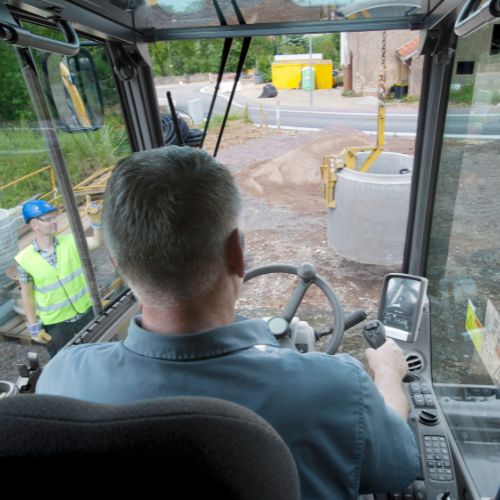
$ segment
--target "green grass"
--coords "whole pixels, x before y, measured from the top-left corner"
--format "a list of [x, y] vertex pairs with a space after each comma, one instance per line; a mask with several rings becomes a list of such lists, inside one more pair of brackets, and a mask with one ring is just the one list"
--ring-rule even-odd
[[458, 90], [450, 90], [450, 95], [449, 99], [450, 103], [455, 104], [468, 104], [472, 103], [473, 97], [473, 93], [474, 89], [473, 85], [464, 85]]
[[412, 103], [419, 102], [420, 98], [419, 96], [409, 95], [407, 95], [403, 100], [403, 102], [410, 103]]
[[[248, 108], [246, 105], [243, 112], [233, 112], [228, 115], [227, 121], [236, 121], [241, 120], [247, 123], [251, 123], [251, 121], [248, 112]], [[212, 115], [210, 122], [209, 128], [218, 127], [222, 124], [224, 116], [216, 114], [218, 115]]]
[[474, 85], [469, 84], [467, 85], [463, 85], [459, 90], [450, 90], [450, 103], [455, 104], [464, 104], [481, 103], [495, 105], [500, 103], [500, 92], [497, 90], [491, 90], [479, 87], [475, 95], [474, 89]]
[[[58, 131], [57, 135], [72, 184], [77, 184], [94, 172], [102, 168], [115, 165], [119, 158], [129, 153], [129, 148], [126, 134], [119, 117], [108, 116], [104, 127], [96, 131], [76, 133], [70, 133], [63, 131]], [[4, 185], [12, 181], [52, 163], [43, 135], [38, 128], [38, 124], [28, 123], [0, 129], [0, 185]], [[25, 200], [34, 196], [44, 194], [51, 190], [51, 185], [49, 172], [44, 172], [19, 183], [0, 192], [0, 207], [9, 208], [17, 205]]]

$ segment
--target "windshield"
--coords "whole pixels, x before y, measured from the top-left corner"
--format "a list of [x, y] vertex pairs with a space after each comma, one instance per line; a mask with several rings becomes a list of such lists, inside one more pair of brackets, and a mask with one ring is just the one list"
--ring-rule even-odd
[[[235, 95], [217, 158], [232, 170], [245, 196], [244, 231], [247, 270], [271, 263], [298, 265], [307, 261], [315, 266], [317, 273], [329, 281], [338, 295], [346, 315], [363, 308], [373, 318], [377, 317], [377, 308], [385, 274], [401, 271], [413, 167], [413, 157], [423, 59], [414, 51], [404, 60], [396, 53], [416, 36], [409, 30], [395, 31], [321, 35], [258, 37], [253, 39]], [[161, 115], [169, 115], [166, 93], [171, 92], [176, 108], [194, 129], [204, 127], [203, 118], [207, 114], [216, 83], [219, 58], [224, 40], [158, 42], [150, 47]], [[250, 318], [280, 315], [298, 281], [293, 276], [274, 274], [257, 278], [244, 285], [237, 312]], [[204, 146], [212, 154], [233, 83], [241, 40], [234, 40]], [[323, 294], [313, 287], [308, 292], [297, 313], [298, 318], [309, 322], [322, 337], [323, 347], [330, 338], [327, 334], [332, 324], [331, 308]], [[385, 49], [386, 56], [385, 141], [381, 155], [364, 173], [356, 172], [374, 151], [380, 119], [377, 93]], [[366, 347], [360, 325], [347, 331], [341, 348], [363, 360]], [[340, 172], [338, 182], [333, 186], [334, 162], [343, 162], [347, 150], [354, 151], [360, 162]], [[315, 89], [307, 72], [311, 59]]]
[[[500, 76], [500, 24], [490, 25], [458, 41], [435, 204], [427, 270], [431, 308], [432, 348], [432, 370], [435, 386], [462, 454], [482, 497], [493, 497], [498, 487], [500, 460], [500, 258], [499, 204], [500, 178], [498, 159], [500, 151], [500, 94], [498, 83]], [[456, 130], [459, 122], [462, 130]]]

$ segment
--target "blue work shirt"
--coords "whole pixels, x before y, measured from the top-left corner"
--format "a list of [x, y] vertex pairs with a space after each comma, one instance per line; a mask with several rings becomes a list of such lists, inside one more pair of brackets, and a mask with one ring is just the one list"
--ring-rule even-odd
[[248, 407], [272, 424], [292, 451], [299, 473], [303, 499], [356, 499], [360, 492], [385, 492], [402, 490], [415, 478], [419, 467], [419, 455], [412, 431], [402, 418], [386, 405], [371, 379], [358, 362], [348, 355], [329, 355], [321, 353], [301, 354], [293, 350], [280, 348], [263, 320], [245, 320], [204, 332], [180, 335], [160, 335], [143, 330], [140, 315], [131, 321], [127, 338], [119, 342], [80, 345], [61, 350], [43, 370], [36, 389], [36, 393], [57, 395], [103, 403], [126, 403], [165, 396], [200, 396], [222, 398]]

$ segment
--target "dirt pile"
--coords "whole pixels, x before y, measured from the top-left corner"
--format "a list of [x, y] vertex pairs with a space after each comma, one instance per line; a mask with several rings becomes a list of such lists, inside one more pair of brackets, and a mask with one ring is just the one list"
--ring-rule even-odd
[[238, 182], [247, 195], [266, 198], [276, 203], [299, 208], [302, 213], [309, 213], [323, 210], [321, 199], [322, 189], [320, 171], [320, 166], [325, 155], [340, 153], [344, 148], [352, 146], [368, 146], [373, 144], [373, 138], [363, 133], [344, 126], [338, 126], [316, 134], [306, 144], [299, 141], [297, 146], [286, 153], [273, 159], [253, 164], [242, 169], [237, 175]]

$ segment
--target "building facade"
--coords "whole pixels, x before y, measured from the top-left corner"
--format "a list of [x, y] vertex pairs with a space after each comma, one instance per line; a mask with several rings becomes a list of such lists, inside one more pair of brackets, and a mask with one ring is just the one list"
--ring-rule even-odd
[[[344, 56], [344, 66], [351, 75], [351, 90], [360, 95], [376, 95], [383, 66], [382, 58], [383, 32], [350, 33], [341, 38], [341, 42], [348, 45], [340, 48]], [[423, 64], [423, 57], [418, 55], [419, 39], [415, 33], [407, 30], [386, 31], [385, 56], [385, 86], [387, 91], [395, 86], [407, 86], [407, 95], [419, 96], [421, 84]]]

